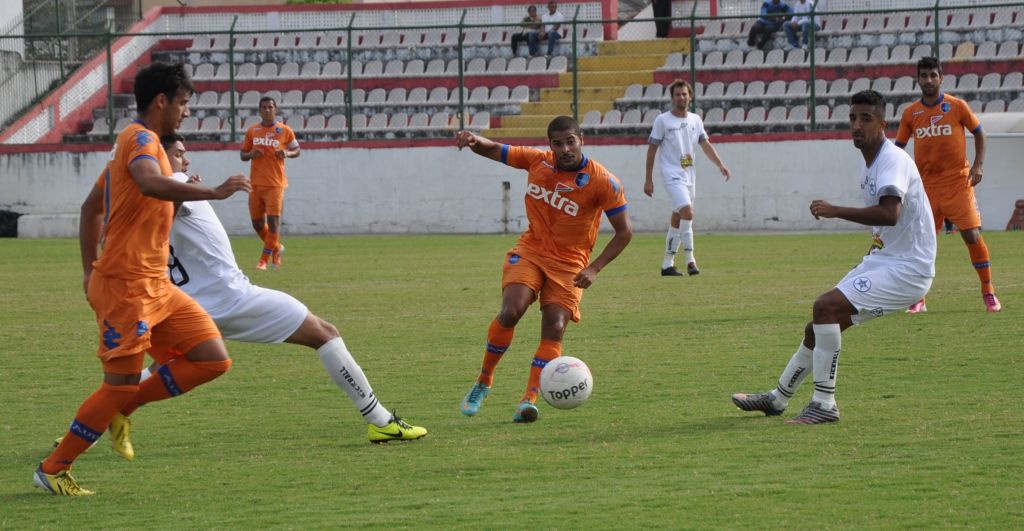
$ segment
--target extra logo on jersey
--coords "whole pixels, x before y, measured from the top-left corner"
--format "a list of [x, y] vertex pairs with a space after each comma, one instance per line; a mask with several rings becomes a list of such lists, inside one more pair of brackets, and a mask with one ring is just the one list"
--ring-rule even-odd
[[561, 195], [558, 190], [552, 191], [546, 189], [534, 183], [529, 183], [527, 187], [527, 196], [542, 201], [552, 207], [574, 217], [578, 214], [579, 206], [577, 203]]
[[276, 149], [280, 147], [280, 143], [277, 139], [267, 136], [269, 137], [254, 137], [253, 142], [254, 146], [262, 146], [271, 147]]
[[952, 136], [953, 132], [951, 125], [947, 124], [939, 124], [938, 122], [943, 119], [943, 115], [937, 115], [930, 117], [930, 127], [917, 128], [915, 131], [915, 138], [919, 139], [942, 136]]

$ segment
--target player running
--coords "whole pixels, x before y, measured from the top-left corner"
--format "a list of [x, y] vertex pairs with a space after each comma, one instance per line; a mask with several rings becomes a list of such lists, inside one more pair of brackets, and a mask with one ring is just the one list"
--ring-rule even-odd
[[[171, 229], [171, 255], [169, 264], [171, 281], [207, 310], [225, 338], [246, 342], [272, 344], [282, 342], [307, 346], [317, 351], [326, 370], [337, 386], [347, 394], [367, 423], [369, 441], [375, 443], [419, 439], [427, 434], [427, 429], [409, 425], [379, 402], [362, 370], [348, 350], [336, 327], [310, 312], [300, 301], [285, 293], [253, 285], [237, 265], [227, 233], [208, 201], [193, 201], [180, 204]], [[200, 182], [199, 175], [190, 179], [185, 173], [189, 164], [183, 138], [178, 135], [164, 135], [161, 142], [168, 155], [174, 178], [180, 182]], [[124, 459], [133, 460], [134, 452], [127, 427], [115, 434], [115, 449]], [[162, 375], [167, 368], [156, 365], [143, 371], [142, 380], [154, 373]], [[100, 234], [94, 232], [91, 243], [94, 248]], [[103, 181], [96, 185], [102, 191]]]
[[[118, 135], [104, 178], [104, 194], [93, 189], [83, 208], [81, 231], [100, 230], [87, 224], [103, 219], [104, 254], [94, 262], [97, 246], [83, 243], [83, 281], [100, 329], [98, 355], [103, 365], [104, 379], [100, 387], [82, 403], [66, 435], [33, 475], [35, 485], [57, 495], [82, 496], [95, 494], [81, 487], [69, 472], [73, 462], [110, 427], [114, 434], [124, 430], [126, 416], [143, 404], [178, 396], [223, 374], [232, 364], [215, 323], [201, 306], [169, 281], [166, 271], [169, 232], [173, 216], [173, 201], [224, 199], [239, 191], [249, 191], [249, 181], [242, 175], [233, 176], [216, 188], [179, 183], [169, 178], [172, 172], [168, 158], [158, 139], [161, 134], [171, 134], [188, 114], [187, 104], [194, 91], [183, 65], [157, 62], [140, 69], [134, 81], [138, 118]], [[146, 351], [153, 351], [166, 368], [160, 378], [139, 382]]]
[[[542, 317], [540, 342], [532, 361], [527, 386], [513, 416], [513, 422], [534, 422], [538, 417], [539, 374], [547, 363], [560, 356], [564, 331], [568, 321], [580, 321], [579, 304], [584, 290], [592, 285], [600, 271], [620, 254], [632, 238], [631, 225], [626, 211], [627, 201], [620, 181], [600, 164], [582, 155], [583, 137], [576, 121], [565, 115], [551, 121], [547, 129], [550, 151], [501, 144], [467, 131], [459, 131], [456, 137], [458, 149], [469, 147], [474, 153], [528, 172], [525, 205], [529, 226], [506, 256], [503, 265], [501, 309], [489, 326], [481, 373], [461, 404], [461, 413], [470, 416], [477, 414], [492, 385], [494, 370], [512, 342], [515, 327], [530, 306], [539, 298]], [[595, 260], [589, 259], [596, 240], [603, 212], [614, 229], [614, 235]]]
[[288, 181], [285, 171], [285, 158], [296, 158], [300, 156], [300, 148], [292, 129], [276, 119], [277, 107], [276, 101], [270, 97], [262, 97], [259, 102], [260, 123], [255, 124], [247, 130], [239, 155], [242, 161], [252, 161], [250, 175], [253, 187], [248, 201], [253, 228], [265, 244], [256, 267], [260, 270], [267, 270], [268, 260], [274, 269], [281, 266], [281, 255], [284, 251], [284, 246], [280, 244], [280, 219], [283, 212], [283, 200]]
[[[914, 158], [921, 175], [932, 209], [936, 232], [942, 228], [944, 219], [952, 221], [959, 230], [981, 284], [982, 297], [987, 311], [993, 313], [1001, 311], [1001, 304], [996, 295], [992, 280], [989, 251], [980, 231], [981, 221], [973, 188], [982, 181], [986, 136], [977, 117], [964, 101], [942, 92], [941, 87], [943, 77], [940, 63], [936, 58], [924, 57], [917, 62], [917, 81], [922, 93], [921, 99], [907, 107], [902, 116], [896, 138], [896, 146], [905, 147], [910, 139], [914, 138]], [[972, 166], [967, 160], [965, 128], [974, 135], [975, 160]], [[924, 298], [909, 307], [908, 314], [927, 311]]]
[[650, 132], [645, 171], [644, 193], [652, 198], [654, 193], [653, 174], [654, 163], [657, 157], [666, 192], [672, 202], [672, 210], [661, 271], [661, 276], [682, 276], [673, 263], [682, 243], [688, 275], [697, 275], [700, 271], [695, 261], [692, 224], [694, 216], [693, 203], [695, 196], [695, 178], [694, 156], [697, 145], [718, 169], [727, 182], [731, 177], [730, 171], [724, 164], [709, 139], [700, 116], [687, 112], [692, 98], [692, 88], [686, 80], [677, 79], [669, 87], [672, 100], [672, 110], [658, 115]]
[[861, 152], [865, 161], [861, 168], [861, 187], [866, 206], [862, 208], [835, 206], [823, 200], [812, 200], [810, 209], [815, 218], [838, 218], [873, 227], [873, 241], [867, 256], [831, 290], [818, 297], [813, 306], [813, 320], [805, 326], [804, 339], [782, 373], [777, 388], [767, 393], [755, 394], [738, 393], [731, 397], [735, 405], [744, 411], [760, 411], [769, 416], [780, 415], [807, 375], [813, 373], [814, 391], [811, 403], [788, 424], [818, 424], [839, 421], [839, 411], [835, 399], [838, 360], [841, 350], [841, 332], [853, 325], [900, 310], [927, 294], [933, 280], [936, 249], [936, 234], [930, 206], [917, 170], [911, 157], [885, 138], [885, 100], [879, 93], [869, 90], [856, 93], [851, 99], [850, 122], [854, 144]]

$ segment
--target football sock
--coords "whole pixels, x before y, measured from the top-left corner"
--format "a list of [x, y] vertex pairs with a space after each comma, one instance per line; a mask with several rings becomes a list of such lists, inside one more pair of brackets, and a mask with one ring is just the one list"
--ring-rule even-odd
[[536, 402], [538, 394], [540, 393], [540, 373], [547, 364], [561, 355], [561, 342], [542, 339], [537, 349], [531, 365], [529, 378], [526, 390], [521, 400], [526, 400], [532, 403]]
[[692, 220], [680, 220], [680, 231], [684, 255], [687, 263], [694, 261], [694, 256], [693, 252], [694, 246], [692, 226]]
[[330, 374], [336, 385], [346, 393], [366, 421], [379, 427], [383, 427], [390, 423], [391, 414], [377, 399], [363, 371], [348, 350], [342, 338], [338, 337], [329, 341], [317, 349], [318, 353], [326, 371]]
[[149, 378], [153, 374], [149, 367], [145, 367], [140, 374], [140, 382], [145, 380]]
[[480, 374], [477, 380], [478, 382], [488, 386], [492, 385], [494, 372], [503, 355], [509, 347], [513, 339], [515, 328], [504, 328], [495, 318], [490, 324], [487, 335], [487, 341]]
[[994, 293], [994, 287], [991, 281], [990, 259], [987, 246], [980, 235], [975, 243], [967, 245], [971, 260], [981, 283], [982, 293]]
[[187, 392], [202, 384], [213, 380], [228, 371], [233, 362], [229, 359], [222, 361], [190, 361], [186, 359], [180, 358], [160, 367], [157, 371], [155, 377], [146, 379], [140, 383], [138, 392], [120, 411], [124, 416], [129, 416], [141, 405], [174, 397]]
[[115, 386], [104, 383], [85, 400], [79, 408], [66, 436], [62, 439], [58, 446], [42, 464], [43, 471], [48, 474], [53, 474], [70, 467], [74, 460], [91, 446], [108, 428], [111, 420], [118, 411], [134, 397], [140, 386]]
[[269, 230], [268, 226], [264, 223], [261, 229], [258, 234], [261, 240], [265, 242]]
[[814, 392], [811, 400], [818, 402], [827, 409], [835, 405], [835, 392], [838, 361], [841, 349], [841, 330], [839, 324], [812, 324], [815, 337], [815, 347], [813, 351]]
[[264, 249], [264, 254], [268, 259], [272, 253], [278, 249], [280, 235], [279, 232], [268, 232], [264, 240], [265, 244]]
[[663, 260], [662, 269], [666, 269], [674, 265], [674, 260], [682, 240], [679, 228], [672, 227], [670, 226], [666, 235], [666, 241], [665, 254]]
[[804, 345], [802, 340], [798, 349], [789, 361], [781, 375], [777, 388], [770, 393], [773, 397], [773, 405], [778, 409], [786, 409], [789, 401], [798, 389], [813, 367], [813, 351]]

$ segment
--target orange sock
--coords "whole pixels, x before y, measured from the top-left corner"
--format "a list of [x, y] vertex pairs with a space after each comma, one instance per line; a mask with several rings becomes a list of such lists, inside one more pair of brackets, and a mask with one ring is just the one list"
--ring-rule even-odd
[[279, 232], [269, 232], [268, 230], [266, 237], [264, 238], [265, 244], [264, 253], [272, 253], [277, 251], [279, 243], [280, 236]]
[[211, 381], [228, 371], [232, 363], [230, 359], [223, 361], [194, 362], [184, 359], [177, 359], [168, 364], [161, 366], [155, 374], [141, 383], [138, 392], [120, 411], [123, 415], [128, 416], [142, 405], [153, 402], [162, 400], [183, 394], [204, 383]]
[[493, 381], [493, 374], [496, 367], [500, 360], [511, 344], [514, 334], [514, 328], [504, 328], [495, 318], [491, 323], [488, 330], [486, 347], [480, 374], [477, 381], [491, 387]]
[[990, 259], [987, 247], [980, 234], [978, 240], [973, 244], [967, 244], [968, 251], [972, 262], [981, 283], [982, 293], [994, 293], [994, 287], [991, 281]]
[[264, 224], [258, 234], [261, 240], [265, 242], [269, 231], [268, 225]]
[[561, 355], [561, 342], [542, 339], [538, 347], [532, 362], [528, 384], [525, 392], [521, 400], [527, 400], [532, 403], [536, 402], [540, 390], [539, 386], [540, 374], [544, 367], [551, 361], [557, 358]]
[[89, 448], [107, 429], [115, 414], [136, 395], [140, 386], [115, 386], [104, 383], [84, 401], [77, 412], [68, 432], [58, 446], [42, 464], [44, 473], [53, 474], [70, 467], [75, 459]]

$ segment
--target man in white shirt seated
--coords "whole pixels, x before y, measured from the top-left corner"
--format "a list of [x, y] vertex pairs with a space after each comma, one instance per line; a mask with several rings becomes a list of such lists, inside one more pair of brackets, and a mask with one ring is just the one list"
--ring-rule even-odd
[[[808, 47], [812, 23], [815, 31], [820, 30], [820, 22], [818, 16], [813, 17], [809, 16], [815, 4], [814, 0], [800, 0], [792, 7], [793, 17], [783, 25], [789, 47], [806, 49]], [[798, 41], [797, 32], [801, 33], [802, 39], [802, 43]]]
[[556, 2], [552, 1], [547, 4], [548, 12], [541, 15], [541, 20], [544, 24], [542, 30], [539, 34], [535, 32], [530, 33], [528, 43], [531, 56], [536, 56], [539, 52], [539, 47], [540, 41], [547, 41], [547, 56], [553, 55], [555, 46], [561, 37], [560, 29], [562, 24], [565, 20], [565, 16], [557, 10], [557, 6]]

